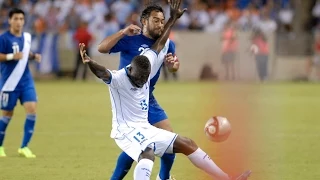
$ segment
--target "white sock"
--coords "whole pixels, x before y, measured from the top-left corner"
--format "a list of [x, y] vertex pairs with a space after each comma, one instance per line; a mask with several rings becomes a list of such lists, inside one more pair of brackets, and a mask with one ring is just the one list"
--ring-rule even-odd
[[150, 180], [152, 170], [154, 162], [148, 159], [141, 159], [136, 166], [134, 170], [134, 180]]
[[189, 160], [197, 167], [204, 171], [212, 177], [213, 177], [218, 180], [228, 180], [230, 179], [228, 175], [221, 170], [211, 159], [204, 151], [199, 148], [197, 150], [188, 156]]

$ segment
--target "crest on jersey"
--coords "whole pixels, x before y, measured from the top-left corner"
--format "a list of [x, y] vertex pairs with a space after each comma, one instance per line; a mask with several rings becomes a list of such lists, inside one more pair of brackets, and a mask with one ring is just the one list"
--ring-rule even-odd
[[141, 47], [146, 48], [150, 47], [146, 44], [142, 44]]
[[148, 105], [146, 100], [145, 99], [141, 101], [140, 102], [140, 103], [142, 110], [146, 111], [147, 109], [148, 111]]

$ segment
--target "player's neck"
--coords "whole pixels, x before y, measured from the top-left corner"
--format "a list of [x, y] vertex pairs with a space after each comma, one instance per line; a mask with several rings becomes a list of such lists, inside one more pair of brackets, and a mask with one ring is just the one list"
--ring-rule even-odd
[[148, 38], [150, 39], [154, 39], [154, 38], [150, 36], [150, 34], [146, 31], [142, 33], [144, 34], [143, 35]]
[[17, 31], [16, 31], [11, 28], [10, 29], [10, 33], [14, 35], [15, 36], [20, 37], [22, 35], [22, 31], [21, 30]]

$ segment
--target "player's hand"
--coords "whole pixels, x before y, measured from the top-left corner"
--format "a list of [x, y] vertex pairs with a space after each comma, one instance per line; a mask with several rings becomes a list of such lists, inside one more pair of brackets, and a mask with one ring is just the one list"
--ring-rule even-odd
[[86, 53], [85, 44], [83, 43], [79, 43], [80, 54], [82, 59], [82, 61], [84, 64], [90, 62], [91, 60], [91, 59]]
[[42, 58], [41, 54], [36, 53], [34, 56], [34, 60], [39, 63], [41, 62]]
[[123, 34], [127, 35], [128, 36], [132, 36], [141, 34], [141, 28], [139, 26], [131, 24], [132, 25], [127, 26], [126, 28], [122, 30]]
[[169, 70], [169, 71], [174, 72], [176, 72], [179, 68], [180, 64], [178, 60], [177, 61], [177, 57], [172, 55], [172, 53], [168, 53], [165, 57], [165, 63]]
[[19, 53], [15, 53], [13, 56], [13, 59], [17, 60], [21, 60], [23, 57], [23, 53], [21, 52], [17, 52]]
[[186, 10], [187, 12], [187, 8], [186, 8], [182, 10], [180, 9], [180, 5], [182, 1], [183, 0], [168, 0], [168, 1], [170, 5], [170, 17], [175, 19], [179, 19], [183, 14]]

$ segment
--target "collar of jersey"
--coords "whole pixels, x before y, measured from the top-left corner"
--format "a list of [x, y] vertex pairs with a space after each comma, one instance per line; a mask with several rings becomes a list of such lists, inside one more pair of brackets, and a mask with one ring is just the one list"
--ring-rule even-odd
[[155, 42], [156, 40], [146, 37], [144, 34], [141, 34], [142, 37], [147, 40], [151, 42]]
[[129, 78], [128, 69], [131, 65], [128, 65], [124, 68], [125, 70], [126, 74]]

